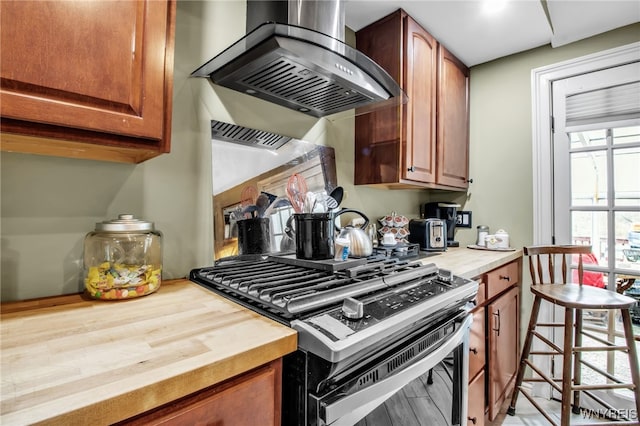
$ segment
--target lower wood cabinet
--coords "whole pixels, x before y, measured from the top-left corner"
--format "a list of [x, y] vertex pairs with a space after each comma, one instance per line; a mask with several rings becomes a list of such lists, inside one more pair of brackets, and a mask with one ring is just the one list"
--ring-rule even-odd
[[486, 419], [493, 421], [497, 416], [504, 402], [509, 398], [513, 390], [520, 351], [520, 286], [522, 270], [522, 260], [518, 259], [475, 278], [479, 283], [479, 289], [473, 314], [473, 322], [470, 334], [468, 425], [483, 425]]
[[221, 384], [213, 386], [120, 423], [120, 425], [198, 425], [203, 424], [233, 426], [243, 426], [257, 424], [263, 426], [280, 425], [281, 409], [282, 361], [279, 359], [249, 372], [231, 379]]
[[505, 400], [509, 398], [514, 386], [515, 376], [517, 372], [519, 352], [519, 307], [520, 295], [518, 287], [514, 287], [487, 306], [488, 329], [489, 365], [488, 395], [489, 413], [489, 419], [494, 420]]

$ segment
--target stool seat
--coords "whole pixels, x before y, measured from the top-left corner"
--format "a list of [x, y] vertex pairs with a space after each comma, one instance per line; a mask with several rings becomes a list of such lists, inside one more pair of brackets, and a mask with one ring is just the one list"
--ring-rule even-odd
[[530, 287], [532, 294], [559, 306], [577, 309], [627, 309], [633, 307], [636, 303], [636, 299], [607, 290], [596, 287], [571, 283], [563, 284], [552, 284], [546, 283], [534, 285]]

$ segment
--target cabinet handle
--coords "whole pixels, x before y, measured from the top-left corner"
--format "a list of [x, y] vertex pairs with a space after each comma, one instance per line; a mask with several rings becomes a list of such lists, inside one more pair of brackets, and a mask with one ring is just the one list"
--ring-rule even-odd
[[471, 423], [475, 425], [477, 422], [477, 418], [475, 417], [468, 417], [468, 420], [472, 422]]
[[[497, 319], [497, 328], [493, 328], [493, 331], [496, 331], [498, 337], [500, 334], [500, 330], [501, 326], [500, 319], [500, 311], [498, 310], [497, 312], [493, 313], [495, 319], [496, 317]], [[495, 320], [494, 323], [495, 325]]]
[[477, 355], [478, 351], [477, 348], [470, 348], [470, 352], [473, 352], [473, 354]]
[[473, 183], [473, 178], [469, 178], [471, 179], [466, 179], [466, 182], [469, 183]]
[[499, 279], [502, 280], [510, 281], [510, 277], [509, 276], [505, 276], [499, 275]]
[[415, 172], [415, 168], [416, 167], [412, 166], [407, 169], [409, 172]]

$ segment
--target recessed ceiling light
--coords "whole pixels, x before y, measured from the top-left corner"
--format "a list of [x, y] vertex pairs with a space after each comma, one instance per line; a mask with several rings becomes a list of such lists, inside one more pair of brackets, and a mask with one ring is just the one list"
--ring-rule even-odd
[[483, 0], [482, 9], [485, 14], [495, 14], [503, 10], [506, 5], [508, 0]]

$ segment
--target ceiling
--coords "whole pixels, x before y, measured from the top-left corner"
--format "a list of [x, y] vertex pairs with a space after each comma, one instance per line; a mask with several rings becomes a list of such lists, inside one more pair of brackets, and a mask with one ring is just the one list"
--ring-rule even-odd
[[401, 7], [433, 36], [468, 66], [472, 66], [544, 45], [560, 46], [640, 21], [640, 2], [636, 0], [407, 0], [347, 0], [345, 4], [345, 22], [348, 27], [356, 31]]

